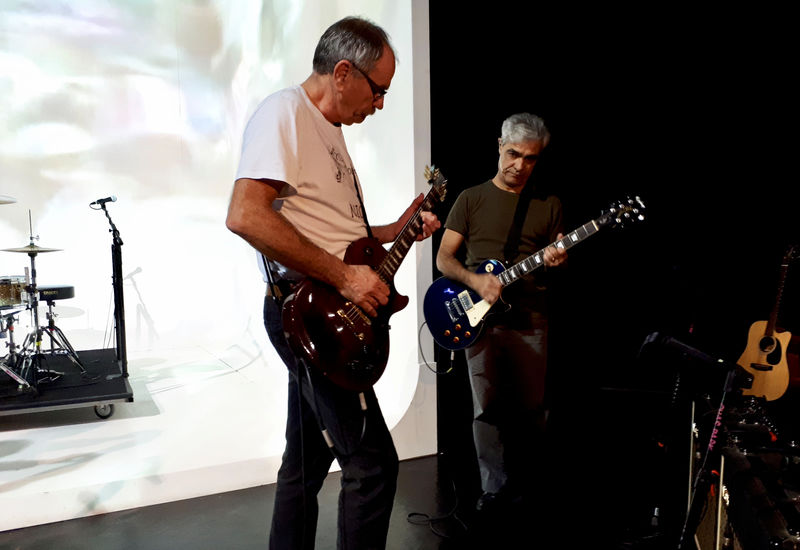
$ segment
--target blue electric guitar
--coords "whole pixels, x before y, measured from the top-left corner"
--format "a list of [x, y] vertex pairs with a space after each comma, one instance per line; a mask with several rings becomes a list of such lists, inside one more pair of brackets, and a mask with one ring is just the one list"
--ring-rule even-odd
[[[423, 310], [425, 320], [434, 339], [441, 347], [450, 350], [458, 350], [471, 346], [480, 335], [486, 316], [494, 308], [470, 288], [445, 277], [440, 277], [431, 284], [424, 297]], [[589, 222], [549, 245], [559, 248], [568, 249], [608, 226], [617, 226], [625, 223], [643, 220], [645, 205], [638, 196], [615, 204], [597, 218]], [[485, 261], [478, 266], [476, 273], [490, 273], [496, 276], [504, 287], [535, 271], [544, 265], [544, 257], [545, 247], [509, 268], [505, 267], [501, 261], [490, 259]]]

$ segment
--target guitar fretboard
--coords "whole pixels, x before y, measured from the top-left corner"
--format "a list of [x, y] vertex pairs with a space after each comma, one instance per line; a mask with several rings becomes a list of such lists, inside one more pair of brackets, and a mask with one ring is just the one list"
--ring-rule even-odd
[[544, 265], [544, 254], [546, 249], [552, 246], [563, 249], [568, 249], [596, 233], [602, 226], [602, 221], [599, 219], [587, 223], [554, 242], [500, 273], [497, 277], [505, 287], [520, 278], [536, 270]]
[[785, 281], [790, 261], [791, 261], [795, 253], [795, 246], [790, 246], [785, 254], [781, 265], [779, 282], [775, 304], [769, 318], [765, 332], [766, 335], [772, 335], [775, 331], [777, 324], [778, 312], [782, 298]]
[[401, 231], [376, 271], [386, 282], [393, 279], [403, 260], [421, 232], [423, 227], [422, 212], [431, 210], [441, 199], [444, 182], [437, 181], [438, 185], [433, 185], [423, 202]]

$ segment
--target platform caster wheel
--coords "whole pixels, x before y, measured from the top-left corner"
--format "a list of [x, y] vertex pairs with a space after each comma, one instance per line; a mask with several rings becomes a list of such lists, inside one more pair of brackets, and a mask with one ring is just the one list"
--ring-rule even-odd
[[103, 405], [98, 405], [94, 407], [95, 414], [102, 419], [106, 419], [112, 416], [114, 411], [114, 404], [105, 404]]

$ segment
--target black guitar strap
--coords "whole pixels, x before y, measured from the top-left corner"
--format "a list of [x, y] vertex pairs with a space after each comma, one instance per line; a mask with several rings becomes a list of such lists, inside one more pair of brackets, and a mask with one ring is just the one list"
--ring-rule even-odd
[[507, 264], [512, 264], [517, 256], [521, 234], [521, 230], [527, 213], [530, 202], [534, 193], [532, 185], [526, 185], [520, 194], [512, 222], [504, 249], [504, 259]]
[[359, 202], [361, 209], [364, 222], [366, 226], [367, 233], [369, 238], [373, 238], [373, 234], [370, 225], [368, 221], [366, 212], [362, 198], [359, 189], [358, 180], [357, 182], [355, 170], [353, 168], [353, 173], [354, 185]]
[[268, 281], [269, 295], [280, 305], [284, 296], [275, 279], [269, 262], [264, 254], [261, 254], [261, 259], [264, 266]]

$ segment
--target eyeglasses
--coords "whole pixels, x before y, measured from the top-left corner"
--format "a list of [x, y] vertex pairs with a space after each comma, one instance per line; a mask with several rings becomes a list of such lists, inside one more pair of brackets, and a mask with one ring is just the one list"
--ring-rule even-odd
[[352, 61], [348, 60], [352, 65], [356, 69], [363, 75], [369, 85], [373, 95], [374, 101], [383, 97], [388, 93], [388, 89], [382, 87], [377, 84], [370, 78], [366, 72], [359, 67]]

